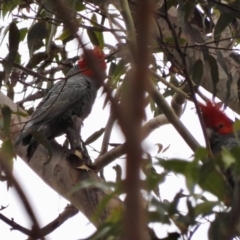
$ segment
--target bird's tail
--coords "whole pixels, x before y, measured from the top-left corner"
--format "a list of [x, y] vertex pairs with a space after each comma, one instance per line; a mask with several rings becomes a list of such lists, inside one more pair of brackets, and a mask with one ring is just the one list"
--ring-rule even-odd
[[24, 147], [25, 146], [28, 145], [27, 150], [27, 157], [29, 162], [32, 157], [39, 144], [38, 141], [36, 141], [32, 134], [26, 132], [19, 136], [19, 137], [14, 144], [16, 146], [20, 144], [20, 141]]
[[28, 145], [27, 152], [27, 156], [29, 162], [30, 160], [31, 159], [39, 144], [39, 142], [35, 140], [35, 139], [32, 135], [32, 137]]

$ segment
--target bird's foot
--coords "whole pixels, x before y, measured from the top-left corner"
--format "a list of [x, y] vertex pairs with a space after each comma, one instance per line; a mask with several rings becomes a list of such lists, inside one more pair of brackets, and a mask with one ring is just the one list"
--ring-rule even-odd
[[81, 165], [75, 168], [81, 170], [86, 170], [88, 172], [90, 171], [94, 171], [91, 167], [85, 164]]
[[66, 157], [69, 161], [72, 167], [81, 170], [86, 170], [87, 172], [90, 171], [94, 171], [94, 170], [91, 166], [91, 164], [88, 164], [85, 162], [89, 161], [89, 157], [87, 157], [84, 153], [79, 150], [73, 149], [71, 150], [67, 149], [66, 153]]
[[65, 155], [67, 160], [69, 160], [69, 161], [73, 167], [81, 165], [84, 161], [84, 157], [81, 151], [77, 150], [73, 149], [75, 150], [72, 150], [66, 149]]
[[77, 149], [69, 150], [68, 147], [65, 151], [65, 155], [67, 159], [71, 159], [72, 157], [76, 157], [82, 160], [83, 160], [84, 157], [82, 152], [79, 150], [75, 150]]
[[84, 157], [83, 156], [82, 152], [78, 150], [76, 150], [72, 151], [74, 152], [74, 156], [75, 155], [79, 158], [83, 160]]

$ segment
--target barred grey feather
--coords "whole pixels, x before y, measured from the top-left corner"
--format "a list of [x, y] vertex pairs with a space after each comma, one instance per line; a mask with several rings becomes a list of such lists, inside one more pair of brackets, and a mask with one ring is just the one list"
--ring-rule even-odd
[[38, 131], [45, 135], [48, 140], [52, 140], [56, 137], [66, 133], [66, 129], [72, 124], [71, 120], [72, 116], [76, 116], [84, 120], [90, 113], [97, 94], [98, 87], [94, 80], [86, 76], [79, 73], [79, 67], [76, 66], [68, 72], [66, 80], [62, 80], [53, 85], [53, 86], [44, 97], [37, 107], [36, 110], [32, 115], [30, 121], [26, 124], [22, 133], [16, 143], [18, 145], [21, 141], [23, 145], [28, 145], [27, 154], [28, 159], [30, 160], [38, 145], [38, 143], [30, 133], [34, 131]]

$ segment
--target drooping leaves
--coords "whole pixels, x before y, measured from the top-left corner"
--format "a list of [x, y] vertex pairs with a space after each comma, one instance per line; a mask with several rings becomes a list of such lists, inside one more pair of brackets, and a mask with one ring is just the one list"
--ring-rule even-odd
[[21, 1], [22, 0], [13, 0], [9, 1], [2, 1], [0, 5], [1, 13], [1, 17], [4, 18], [5, 18], [7, 14], [8, 14], [18, 6]]
[[102, 49], [104, 45], [104, 40], [103, 33], [99, 28], [99, 24], [98, 23], [96, 14], [93, 14], [91, 19], [92, 23], [92, 26], [99, 29], [100, 30], [96, 31], [92, 30], [94, 29], [88, 29], [87, 32], [90, 39], [93, 45], [98, 46]]
[[7, 83], [9, 80], [10, 73], [12, 69], [13, 65], [18, 53], [18, 48], [20, 40], [20, 34], [17, 26], [15, 22], [11, 22], [9, 26], [9, 52], [6, 58], [6, 63], [4, 64], [5, 76], [5, 82]]
[[30, 56], [32, 56], [34, 52], [40, 48], [44, 45], [42, 40], [46, 38], [48, 33], [47, 26], [46, 22], [43, 21], [39, 21], [33, 25], [29, 31], [27, 36], [27, 40]]
[[219, 18], [216, 25], [214, 33], [214, 39], [217, 45], [218, 45], [218, 41], [220, 40], [221, 35], [223, 31], [229, 24], [230, 23], [233, 21], [234, 17], [233, 15], [226, 13], [222, 13]]
[[95, 141], [100, 137], [102, 137], [100, 136], [104, 133], [105, 129], [106, 128], [101, 128], [101, 129], [97, 131], [87, 138], [85, 142], [85, 145], [89, 145], [91, 143]]
[[210, 68], [211, 75], [213, 86], [213, 95], [216, 95], [217, 91], [217, 84], [219, 81], [219, 74], [217, 62], [215, 58], [213, 56], [209, 55], [208, 56], [206, 60], [208, 61]]
[[192, 79], [198, 86], [200, 83], [203, 75], [204, 67], [203, 63], [201, 59], [198, 59], [194, 64], [192, 70]]
[[1, 107], [1, 113], [3, 121], [3, 130], [5, 137], [9, 137], [10, 136], [10, 132], [11, 116], [11, 110], [8, 106], [4, 105], [6, 106]]
[[0, 121], [1, 131], [3, 132], [4, 136], [3, 140], [2, 145], [0, 148], [0, 154], [9, 166], [12, 171], [13, 165], [13, 160], [14, 156], [13, 149], [13, 145], [10, 137], [10, 133], [11, 115], [11, 109], [7, 106], [6, 105], [1, 107]]

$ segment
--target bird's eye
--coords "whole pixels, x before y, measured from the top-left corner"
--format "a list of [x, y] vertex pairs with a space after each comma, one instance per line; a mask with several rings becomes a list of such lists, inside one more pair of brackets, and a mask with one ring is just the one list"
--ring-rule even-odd
[[221, 123], [218, 125], [218, 129], [224, 128], [222, 127], [225, 126]]

